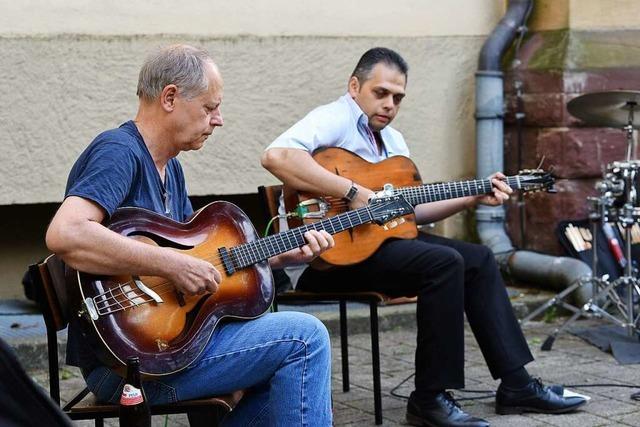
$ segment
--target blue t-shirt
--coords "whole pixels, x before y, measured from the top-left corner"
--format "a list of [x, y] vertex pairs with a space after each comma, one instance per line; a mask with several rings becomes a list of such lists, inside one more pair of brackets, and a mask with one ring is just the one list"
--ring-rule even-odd
[[170, 159], [165, 169], [165, 182], [163, 183], [142, 137], [132, 121], [128, 121], [116, 129], [106, 131], [97, 136], [79, 157], [71, 170], [68, 178], [65, 196], [79, 196], [93, 201], [100, 205], [110, 217], [118, 207], [142, 207], [165, 215], [178, 221], [183, 221], [193, 213], [191, 205], [187, 195], [182, 168], [176, 158]]
[[[141, 135], [132, 121], [128, 121], [116, 129], [106, 131], [97, 136], [79, 157], [72, 168], [68, 178], [65, 196], [77, 196], [91, 200], [101, 206], [109, 218], [118, 207], [140, 207], [148, 209], [182, 222], [194, 213], [186, 189], [183, 172], [179, 162], [174, 158], [169, 161], [165, 169], [165, 182], [163, 183]], [[73, 319], [69, 324], [67, 351], [67, 364], [81, 367], [86, 375], [100, 364], [93, 351], [82, 337], [78, 323]]]

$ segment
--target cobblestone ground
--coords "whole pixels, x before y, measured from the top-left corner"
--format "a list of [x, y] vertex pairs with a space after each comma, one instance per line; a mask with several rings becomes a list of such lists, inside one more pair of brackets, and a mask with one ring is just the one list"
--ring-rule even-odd
[[[545, 383], [576, 384], [640, 384], [640, 365], [619, 365], [613, 357], [585, 343], [580, 339], [568, 334], [561, 335], [550, 352], [539, 351], [540, 344], [552, 329], [553, 325], [533, 322], [525, 325], [524, 330], [537, 361], [527, 366], [532, 375], [541, 377]], [[493, 426], [640, 426], [640, 403], [630, 399], [630, 394], [640, 389], [609, 387], [572, 387], [575, 391], [592, 396], [591, 402], [576, 413], [563, 415], [538, 415], [534, 414], [499, 416], [493, 412], [493, 398], [461, 402], [465, 410], [490, 421]], [[333, 390], [335, 426], [374, 426], [371, 368], [370, 339], [369, 334], [357, 334], [350, 337], [350, 366], [351, 390], [347, 393], [342, 392], [341, 366], [339, 344], [339, 338], [333, 338]], [[403, 398], [391, 396], [391, 390], [412, 374], [415, 345], [415, 330], [405, 328], [382, 333], [380, 341], [384, 426], [403, 425], [406, 402]], [[466, 334], [466, 376], [468, 389], [494, 391], [498, 383], [492, 379], [472, 334], [467, 327]], [[78, 371], [72, 368], [63, 368], [62, 397], [67, 399], [84, 385]], [[155, 416], [153, 420], [153, 426], [188, 426], [186, 416]], [[397, 394], [406, 396], [411, 392], [412, 378], [396, 389]], [[43, 385], [47, 383], [47, 373], [42, 371], [34, 371], [31, 376]], [[455, 392], [457, 398], [473, 397], [478, 394]], [[107, 420], [105, 425], [117, 426], [117, 420]], [[91, 426], [92, 422], [78, 422], [78, 425]]]

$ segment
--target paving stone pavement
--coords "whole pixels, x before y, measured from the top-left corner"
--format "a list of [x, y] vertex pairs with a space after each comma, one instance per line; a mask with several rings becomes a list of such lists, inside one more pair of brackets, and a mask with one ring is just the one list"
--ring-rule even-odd
[[[604, 353], [570, 334], [562, 334], [556, 341], [552, 352], [539, 351], [540, 344], [555, 325], [538, 322], [530, 322], [523, 327], [536, 360], [527, 367], [532, 375], [541, 377], [547, 383], [574, 384], [595, 384], [602, 383], [625, 384], [640, 384], [640, 365], [619, 365], [611, 355]], [[493, 398], [460, 402], [466, 411], [489, 420], [493, 426], [640, 426], [640, 402], [631, 400], [629, 396], [640, 388], [588, 387], [571, 387], [577, 391], [591, 396], [593, 400], [576, 413], [561, 415], [544, 415], [534, 414], [499, 416], [493, 412]], [[371, 368], [370, 337], [368, 333], [358, 333], [349, 337], [349, 353], [351, 390], [345, 394], [342, 390], [340, 348], [339, 337], [332, 335], [334, 420], [336, 426], [374, 426]], [[407, 396], [412, 389], [412, 378], [402, 384], [413, 372], [413, 361], [415, 346], [415, 328], [409, 325], [382, 332], [380, 339], [384, 426], [404, 425], [406, 399], [391, 395], [391, 390], [397, 386], [397, 395]], [[466, 345], [466, 379], [468, 389], [494, 391], [497, 385], [488, 372], [479, 349], [471, 332], [467, 326], [465, 339]], [[66, 400], [84, 384], [76, 368], [63, 367], [62, 394]], [[186, 416], [154, 416], [153, 426], [188, 426]], [[47, 385], [47, 373], [42, 370], [32, 370], [31, 374], [38, 383]], [[455, 391], [456, 398], [465, 398], [479, 395]], [[107, 420], [105, 425], [116, 426], [117, 420]], [[88, 421], [77, 423], [82, 426], [94, 425]], [[581, 321], [582, 326], [588, 321]]]

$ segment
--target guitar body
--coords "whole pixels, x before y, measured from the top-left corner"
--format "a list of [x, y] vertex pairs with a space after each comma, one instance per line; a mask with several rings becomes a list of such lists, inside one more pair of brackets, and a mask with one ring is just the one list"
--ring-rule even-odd
[[[328, 148], [314, 152], [313, 159], [326, 169], [336, 174], [350, 179], [374, 191], [380, 191], [386, 183], [392, 183], [395, 188], [421, 185], [422, 181], [416, 166], [409, 158], [402, 156], [394, 156], [377, 163], [371, 163], [347, 150], [339, 148]], [[414, 214], [404, 216], [405, 222], [387, 230], [375, 224], [364, 224], [334, 235], [335, 247], [321, 254], [312, 264], [314, 268], [323, 269], [354, 264], [365, 260], [373, 254], [386, 239], [393, 238], [409, 239], [417, 237], [417, 230]], [[294, 209], [298, 203], [319, 197], [311, 193], [299, 192], [285, 185], [283, 192], [287, 212]], [[325, 196], [320, 196], [330, 205], [325, 217], [331, 217], [347, 211], [348, 207], [341, 199]], [[301, 222], [297, 217], [289, 220], [289, 227], [295, 227], [303, 223], [311, 223], [320, 219], [305, 219]]]
[[[273, 300], [274, 294], [271, 271], [266, 260], [228, 275], [220, 264], [218, 248], [234, 246], [257, 239], [255, 229], [246, 215], [236, 206], [227, 202], [214, 202], [203, 208], [188, 223], [179, 223], [153, 212], [137, 208], [121, 208], [113, 216], [107, 227], [119, 234], [142, 241], [148, 244], [166, 246], [201, 259], [210, 260], [223, 276], [217, 293], [192, 296], [178, 294], [172, 284], [160, 277], [98, 276], [76, 272], [75, 297], [76, 305], [74, 313], [79, 311], [83, 333], [100, 353], [101, 362], [114, 367], [125, 365], [127, 356], [139, 356], [141, 373], [149, 375], [164, 375], [174, 373], [185, 368], [201, 354], [219, 322], [226, 317], [244, 319], [256, 318], [268, 310]], [[157, 302], [138, 287], [139, 282], [161, 298], [163, 302]], [[99, 314], [92, 316], [86, 300], [92, 301]]]

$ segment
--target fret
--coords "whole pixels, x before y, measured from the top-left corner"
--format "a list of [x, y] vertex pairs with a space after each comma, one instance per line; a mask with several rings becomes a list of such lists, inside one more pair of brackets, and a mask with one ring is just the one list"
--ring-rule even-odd
[[232, 264], [236, 266], [242, 264], [243, 260], [239, 258], [239, 249], [241, 248], [231, 248], [229, 251], [230, 256]]
[[[493, 184], [489, 178], [484, 180], [478, 180], [456, 181], [444, 183], [424, 184], [419, 186], [402, 188], [398, 189], [405, 197], [410, 204], [415, 205], [461, 197], [472, 196], [491, 193], [493, 190]], [[521, 177], [518, 175], [508, 177], [503, 181], [513, 189], [522, 189], [522, 184]]]
[[347, 219], [349, 222], [349, 227], [353, 227], [353, 223], [351, 221], [351, 215], [347, 215]]
[[269, 238], [263, 240], [263, 241], [268, 253], [270, 253], [277, 252], [276, 247], [274, 244], [277, 245], [277, 241], [274, 242], [273, 239], [267, 239]]
[[251, 248], [255, 250], [256, 257], [255, 255], [254, 259], [258, 259], [261, 257], [268, 258], [268, 253], [264, 251], [264, 250], [259, 243], [261, 241], [255, 241], [257, 242], [252, 242], [251, 247]]

